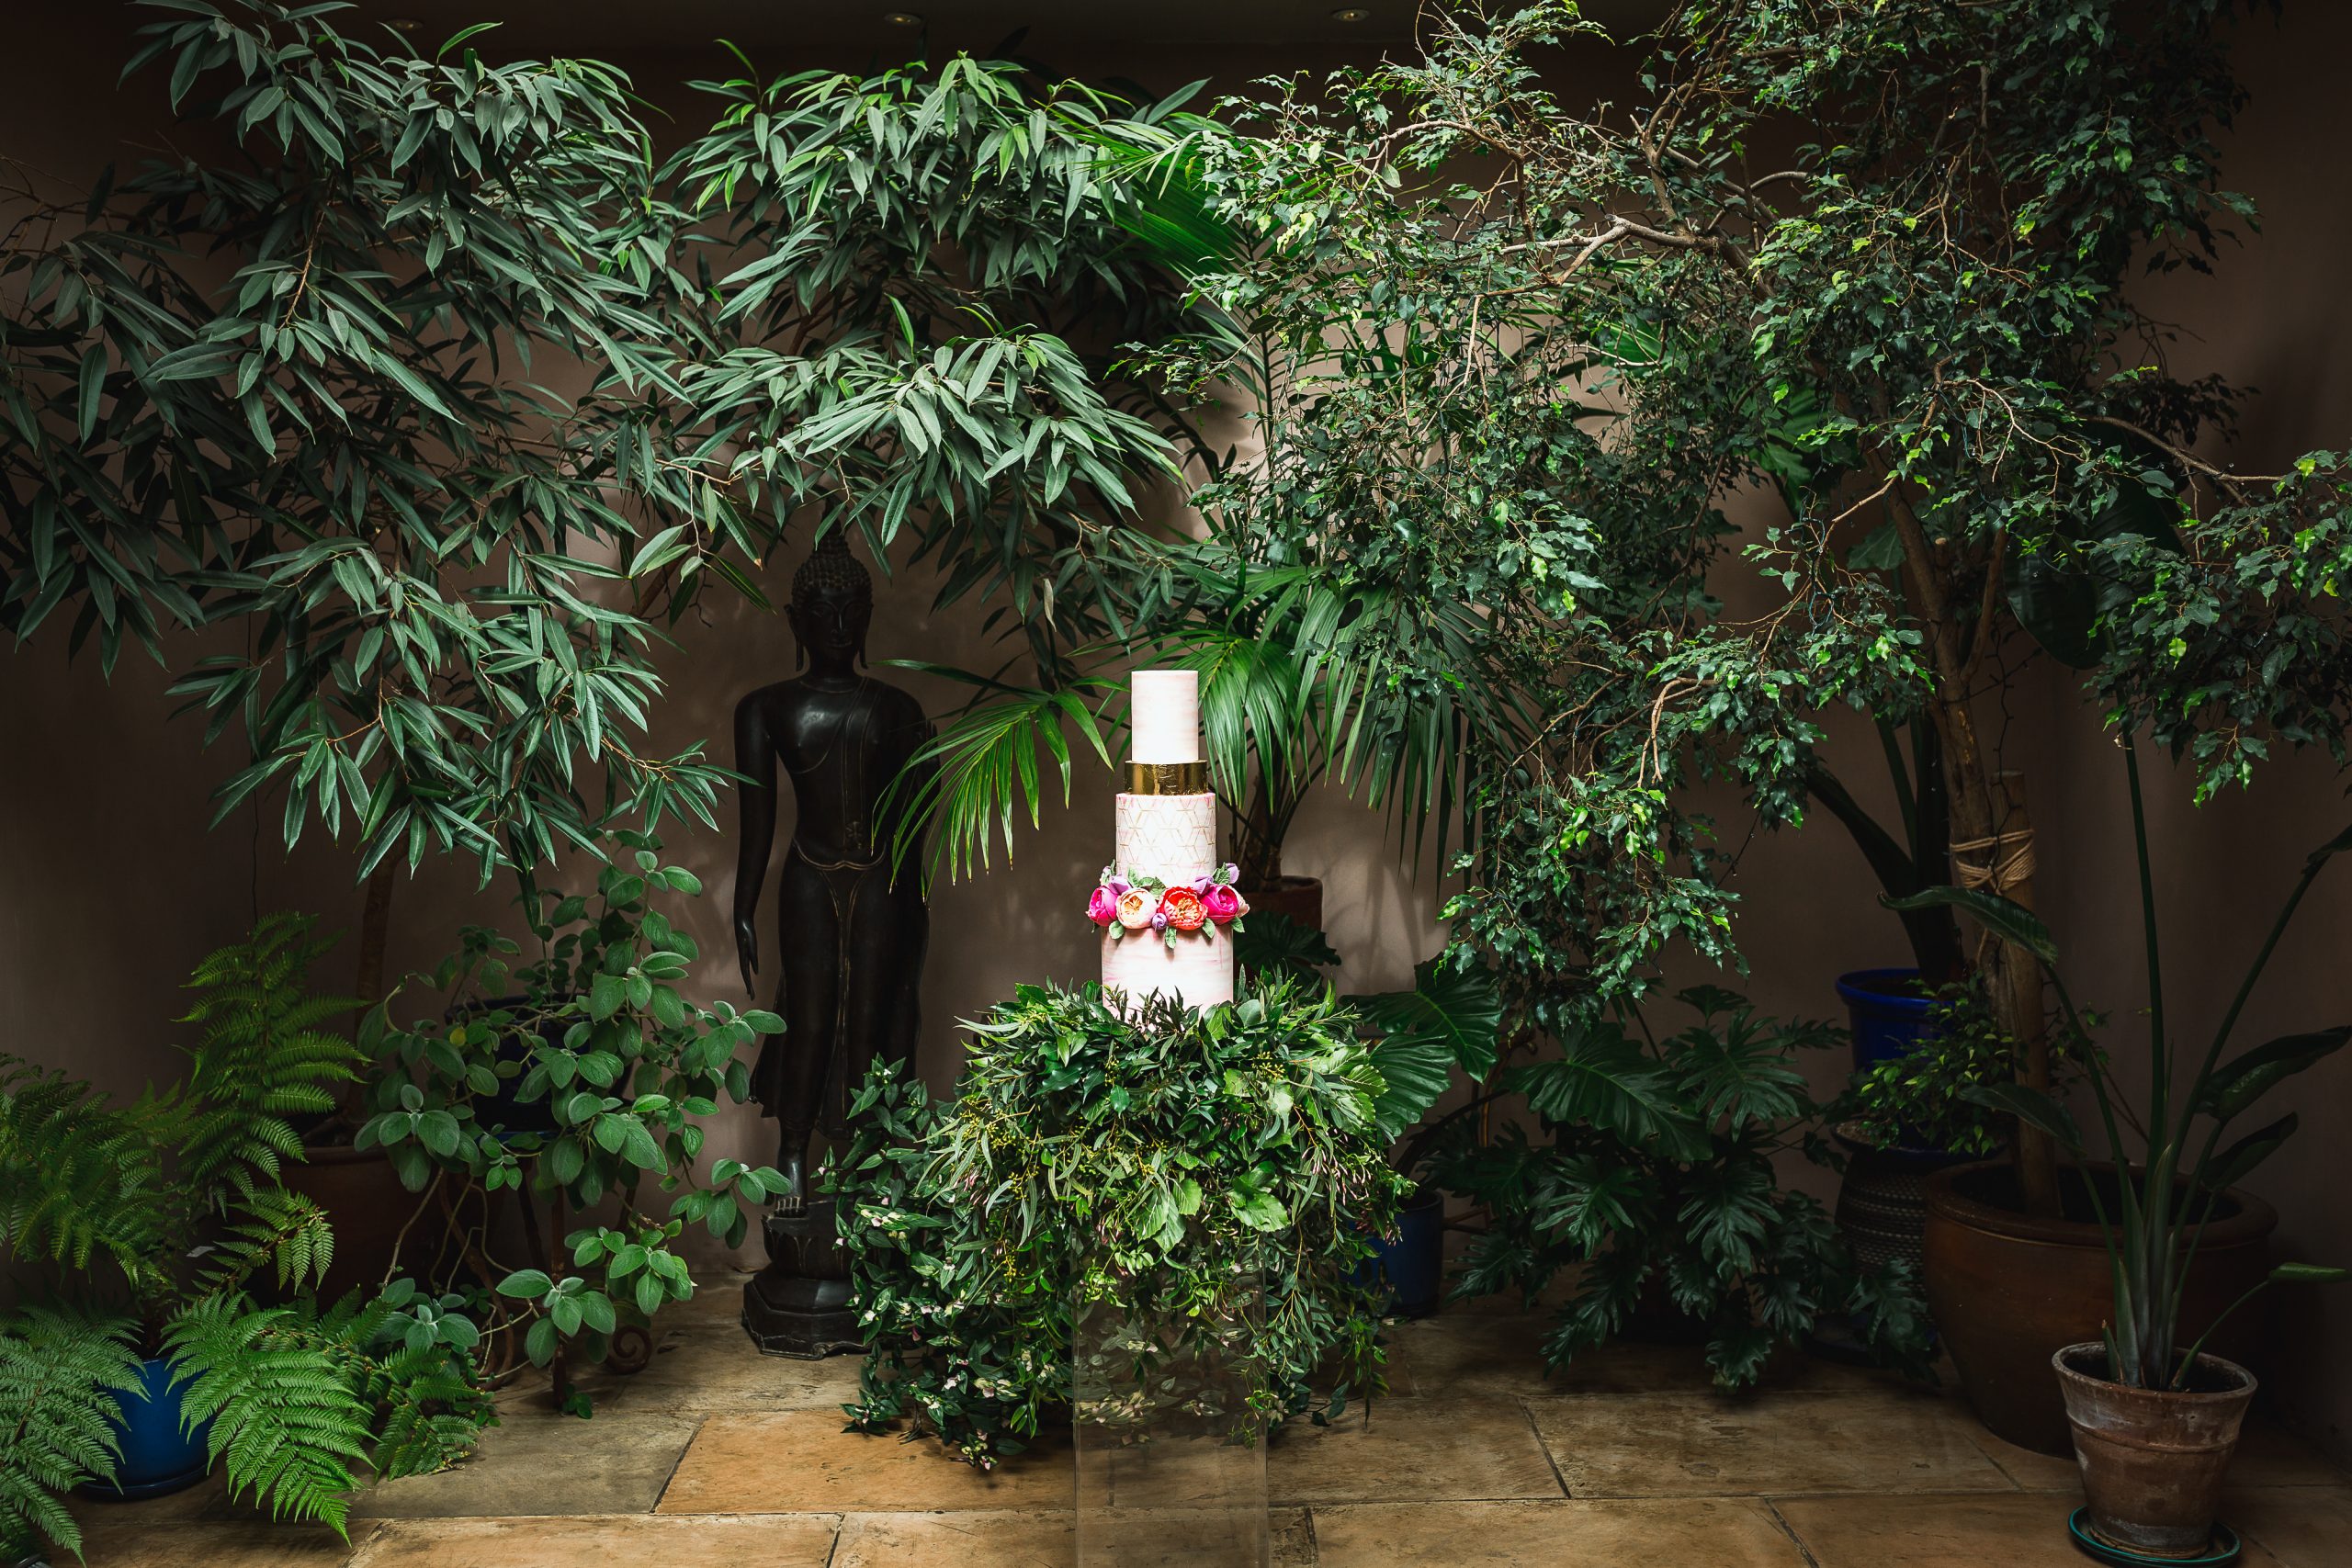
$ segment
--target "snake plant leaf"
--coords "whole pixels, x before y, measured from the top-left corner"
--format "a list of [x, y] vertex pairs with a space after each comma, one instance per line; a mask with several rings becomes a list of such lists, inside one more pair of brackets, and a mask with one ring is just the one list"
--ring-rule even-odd
[[1979, 890], [1940, 885], [1903, 898], [1882, 897], [1881, 904], [1897, 912], [1935, 908], [1951, 908], [1971, 917], [1994, 934], [2031, 953], [2046, 965], [2055, 965], [2058, 953], [2052, 937], [2040, 919], [2031, 911], [2006, 897]]

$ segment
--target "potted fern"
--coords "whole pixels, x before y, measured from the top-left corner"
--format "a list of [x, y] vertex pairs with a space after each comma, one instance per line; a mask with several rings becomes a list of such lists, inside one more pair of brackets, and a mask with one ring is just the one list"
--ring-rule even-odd
[[309, 994], [307, 971], [326, 947], [308, 917], [277, 916], [198, 964], [191, 982], [198, 999], [184, 1021], [201, 1030], [182, 1081], [122, 1106], [65, 1074], [0, 1055], [0, 1234], [9, 1260], [62, 1276], [58, 1300], [0, 1316], [0, 1549], [22, 1553], [47, 1542], [78, 1553], [80, 1531], [59, 1495], [78, 1486], [98, 1497], [151, 1495], [191, 1483], [223, 1462], [232, 1495], [341, 1530], [359, 1468], [388, 1477], [439, 1469], [462, 1456], [491, 1413], [478, 1388], [472, 1352], [479, 1334], [456, 1298], [428, 1298], [406, 1280], [325, 1302], [316, 1290], [334, 1242], [318, 1205], [281, 1183], [283, 1163], [301, 1157], [291, 1117], [325, 1111], [359, 1055], [323, 1025], [350, 1004]]
[[[2294, 1263], [2275, 1266], [2219, 1311], [2193, 1319], [2185, 1305], [2193, 1265], [2240, 1182], [2297, 1130], [2293, 1111], [2223, 1145], [2223, 1134], [2270, 1090], [2340, 1049], [2352, 1035], [2352, 1024], [2288, 1035], [2231, 1056], [2228, 1050], [2239, 1018], [2295, 911], [2328, 862], [2352, 845], [2351, 828], [2312, 852], [2193, 1071], [2180, 1073], [2167, 1025], [2149, 847], [2134, 742], [2122, 734], [2149, 989], [2145, 1102], [2137, 1115], [2123, 1103], [2105, 1056], [2086, 1052], [2084, 1071], [2102, 1128], [2109, 1168], [2083, 1166], [2074, 1184], [2094, 1215], [2111, 1276], [2111, 1313], [2096, 1340], [2050, 1347], [2088, 1501], [2070, 1524], [2079, 1544], [2154, 1560], [2196, 1558], [2211, 1545], [2222, 1486], [2256, 1380], [2243, 1366], [2204, 1351], [2216, 1325], [2271, 1283], [2342, 1280], [2350, 1270]], [[1932, 887], [1896, 907], [1951, 907], [1973, 916], [1989, 933], [2031, 954], [2050, 979], [2073, 1035], [2082, 1037], [2083, 1020], [2056, 969], [2056, 946], [2047, 928], [2024, 906], [1983, 890]], [[2014, 1115], [2084, 1161], [2086, 1139], [2061, 1100], [2018, 1083], [1991, 1083], [1962, 1091], [1976, 1102]], [[2016, 1251], [2013, 1266], [2030, 1275], [2052, 1247]], [[2135, 1152], [2121, 1132], [2127, 1124], [2143, 1134]], [[1930, 1239], [1929, 1270], [1939, 1268], [1938, 1248]]]

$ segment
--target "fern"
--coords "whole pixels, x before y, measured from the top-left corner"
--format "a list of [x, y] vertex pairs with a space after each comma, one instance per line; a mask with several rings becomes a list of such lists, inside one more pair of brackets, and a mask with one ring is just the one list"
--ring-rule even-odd
[[172, 1206], [163, 1173], [157, 1134], [164, 1117], [156, 1102], [146, 1099], [127, 1110], [107, 1105], [91, 1086], [0, 1054], [0, 1239], [15, 1258], [42, 1258], [82, 1270], [98, 1255], [112, 1259], [141, 1292], [163, 1284]]
[[56, 1495], [85, 1481], [112, 1476], [119, 1458], [113, 1391], [134, 1383], [140, 1362], [128, 1346], [134, 1326], [127, 1316], [83, 1315], [69, 1309], [32, 1306], [0, 1323], [0, 1547], [11, 1554], [34, 1551], [41, 1537], [80, 1555], [79, 1528]]
[[253, 1308], [243, 1297], [215, 1296], [199, 1301], [175, 1318], [165, 1334], [169, 1350], [192, 1377], [183, 1398], [185, 1418], [191, 1423], [212, 1419], [209, 1458], [225, 1462], [232, 1495], [266, 1502], [271, 1517], [322, 1520], [342, 1533], [355, 1479], [351, 1465], [364, 1458], [369, 1443], [371, 1410], [355, 1389], [342, 1348], [296, 1307]]
[[255, 1189], [241, 1201], [242, 1217], [232, 1218], [222, 1239], [216, 1244], [198, 1284], [206, 1293], [225, 1294], [243, 1290], [256, 1277], [268, 1277], [282, 1290], [311, 1291], [322, 1283], [334, 1258], [334, 1234], [326, 1213], [311, 1198], [281, 1188]]
[[201, 960], [188, 982], [199, 998], [181, 1021], [202, 1026], [188, 1077], [178, 1097], [178, 1179], [198, 1201], [215, 1206], [278, 1184], [284, 1161], [302, 1159], [300, 1139], [288, 1118], [332, 1111], [341, 1085], [354, 1081], [364, 1058], [348, 1040], [321, 1026], [360, 1005], [353, 1000], [311, 996], [307, 987], [310, 967], [334, 943], [311, 935], [314, 917], [278, 913], [263, 919], [245, 942], [222, 948]]

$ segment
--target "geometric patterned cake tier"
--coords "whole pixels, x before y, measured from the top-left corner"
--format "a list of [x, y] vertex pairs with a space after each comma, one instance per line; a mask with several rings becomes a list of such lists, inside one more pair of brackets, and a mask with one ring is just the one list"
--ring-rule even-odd
[[1170, 885], [1188, 884], [1216, 870], [1216, 795], [1209, 794], [1174, 795], [1121, 794], [1115, 798], [1115, 870], [1129, 878], [1155, 877]]

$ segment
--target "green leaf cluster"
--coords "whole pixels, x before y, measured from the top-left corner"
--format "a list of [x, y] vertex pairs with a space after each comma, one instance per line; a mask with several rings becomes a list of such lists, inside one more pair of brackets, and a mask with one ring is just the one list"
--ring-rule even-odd
[[[1150, 1325], [1120, 1382], [1132, 1391], [1199, 1360], [1229, 1368], [1244, 1385], [1214, 1413], [1241, 1430], [1314, 1407], [1319, 1420], [1378, 1378], [1377, 1310], [1363, 1267], [1406, 1184], [1387, 1168], [1374, 1108], [1384, 1086], [1346, 1009], [1325, 991], [1274, 982], [1229, 1005], [1195, 1012], [1157, 998], [1130, 1018], [1111, 1010], [1099, 988], [1027, 987], [974, 1024], [956, 1097], [941, 1101], [880, 1062], [855, 1100], [857, 1135], [833, 1178], [868, 1352], [853, 1421], [873, 1428], [908, 1418], [980, 1466], [1022, 1449], [1074, 1394], [1072, 1359], [1083, 1320]], [[1336, 1366], [1337, 1386], [1318, 1401], [1313, 1380]]]
[[1699, 1021], [1663, 1039], [1612, 1019], [1564, 1039], [1558, 1056], [1506, 1069], [1502, 1083], [1523, 1096], [1541, 1122], [1538, 1135], [1512, 1124], [1486, 1147], [1458, 1147], [1438, 1164], [1437, 1181], [1486, 1205], [1492, 1224], [1469, 1252], [1457, 1293], [1541, 1292], [1564, 1270], [1574, 1270], [1576, 1286], [1544, 1348], [1546, 1361], [1560, 1368], [1645, 1321], [1686, 1322], [1704, 1334], [1714, 1380], [1726, 1390], [1752, 1386], [1776, 1348], [1803, 1343], [1819, 1318], [1853, 1318], [1880, 1359], [1917, 1372], [1928, 1362], [1926, 1317], [1907, 1264], [1865, 1272], [1816, 1201], [1781, 1185], [1774, 1159], [1788, 1150], [1829, 1162], [1796, 1054], [1842, 1041], [1828, 1025], [1759, 1019], [1746, 999], [1714, 987], [1681, 992]]

